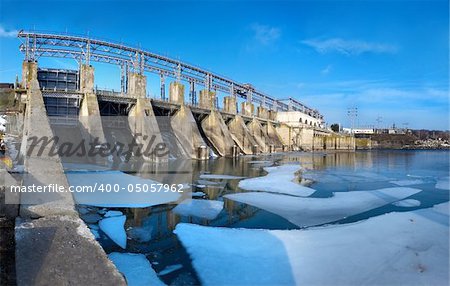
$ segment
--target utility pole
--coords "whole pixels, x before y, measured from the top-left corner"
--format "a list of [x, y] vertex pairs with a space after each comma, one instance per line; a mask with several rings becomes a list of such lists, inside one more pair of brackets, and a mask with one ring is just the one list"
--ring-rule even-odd
[[357, 120], [358, 112], [358, 108], [356, 107], [355, 107], [348, 108], [347, 113], [347, 114], [350, 120], [351, 126], [351, 133], [355, 132], [353, 131], [355, 127], [355, 121]]

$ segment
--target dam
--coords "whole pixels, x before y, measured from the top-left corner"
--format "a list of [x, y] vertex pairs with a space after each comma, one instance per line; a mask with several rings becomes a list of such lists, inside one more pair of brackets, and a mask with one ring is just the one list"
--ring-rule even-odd
[[[275, 154], [294, 151], [337, 150], [354, 150], [354, 137], [339, 135], [325, 128], [324, 115], [293, 98], [279, 99], [257, 90], [250, 84], [244, 84], [191, 65], [136, 48], [86, 37], [20, 31], [18, 36], [23, 42], [19, 49], [26, 55], [22, 65], [22, 81], [14, 90], [20, 103], [16, 129], [21, 130], [21, 141], [18, 161], [24, 166], [24, 175], [15, 183], [23, 186], [46, 185], [55, 185], [69, 188], [69, 182], [63, 166], [67, 158], [58, 155], [50, 157], [55, 145], [39, 139], [65, 135], [70, 140], [80, 138], [88, 145], [101, 149], [113, 140], [120, 141], [119, 137], [136, 139], [138, 145], [167, 146], [168, 152], [158, 156], [153, 153], [141, 155], [143, 161], [161, 165], [176, 159], [194, 160], [202, 164], [217, 157], [234, 158], [247, 155]], [[121, 285], [123, 280], [96, 241], [82, 235], [86, 225], [80, 220], [75, 199], [70, 192], [46, 196], [22, 193], [16, 202], [19, 206], [16, 228], [16, 268], [19, 285], [27, 285], [37, 281], [54, 281], [54, 270], [68, 281], [93, 284], [100, 282]], [[95, 83], [95, 70], [92, 62], [108, 63], [121, 67], [121, 91], [98, 89]], [[39, 67], [39, 59], [45, 57], [70, 58], [79, 61], [79, 70], [67, 70], [48, 67]], [[161, 90], [158, 97], [148, 97], [147, 78], [151, 73], [159, 77]], [[81, 277], [76, 273], [85, 273], [88, 265], [96, 265], [92, 272], [107, 274], [96, 277]], [[51, 266], [36, 270], [33, 265], [34, 261], [42, 261], [44, 256]], [[78, 266], [68, 269], [61, 260], [65, 254], [69, 264]], [[169, 77], [172, 81], [168, 85], [168, 94], [166, 97], [166, 81]], [[74, 251], [74, 245], [83, 250], [81, 254]], [[95, 158], [96, 163], [105, 158]], [[61, 143], [56, 149], [64, 149]]]

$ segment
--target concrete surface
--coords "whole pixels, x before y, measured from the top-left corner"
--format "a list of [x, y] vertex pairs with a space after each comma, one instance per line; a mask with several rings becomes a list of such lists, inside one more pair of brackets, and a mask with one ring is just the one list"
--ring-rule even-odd
[[[129, 122], [129, 126], [132, 133], [136, 135], [140, 133], [140, 136], [136, 136], [136, 140], [138, 144], [143, 144], [145, 150], [151, 143], [153, 148], [155, 148], [157, 144], [165, 144], [163, 139], [155, 116], [153, 110], [151, 103], [149, 99], [145, 98], [138, 97], [135, 105], [131, 109], [128, 116]], [[168, 160], [168, 156], [155, 156], [158, 154], [156, 152], [155, 155], [143, 156], [145, 160], [159, 162], [163, 162]]]
[[[62, 165], [59, 156], [50, 156], [53, 143], [45, 144], [43, 141], [35, 143], [30, 139], [34, 137], [39, 139], [45, 137], [49, 139], [53, 138], [53, 134], [47, 117], [42, 95], [37, 79], [31, 79], [28, 85], [27, 102], [25, 113], [21, 152], [25, 156], [24, 165], [26, 173], [23, 177], [23, 186], [37, 185], [44, 186], [52, 184], [57, 184], [68, 189], [68, 183], [63, 171]], [[21, 202], [20, 215], [25, 218], [35, 218], [49, 215], [64, 214], [75, 214], [73, 199], [71, 193], [32, 193], [28, 192], [21, 194]], [[43, 150], [41, 154], [38, 153]]]
[[233, 139], [220, 113], [215, 110], [211, 110], [211, 113], [201, 122], [201, 126], [206, 136], [220, 156], [232, 157], [232, 149], [235, 144]]
[[36, 285], [126, 285], [124, 279], [106, 255], [85, 224], [76, 216], [49, 216], [35, 220], [27, 220], [17, 219], [16, 224], [16, 261], [17, 285], [21, 286]]
[[173, 103], [182, 104], [180, 105], [184, 104], [184, 95], [185, 87], [182, 83], [178, 82], [171, 82], [169, 86], [169, 101]]
[[175, 115], [170, 118], [171, 125], [176, 136], [187, 154], [193, 159], [206, 159], [199, 157], [199, 150], [198, 150], [200, 146], [207, 146], [203, 139], [201, 135], [194, 117], [191, 110], [188, 106], [182, 105]]
[[243, 153], [247, 155], [252, 154], [254, 150], [254, 146], [258, 144], [248, 128], [247, 127], [244, 121], [240, 115], [236, 115], [228, 124], [228, 127], [231, 135], [236, 144], [237, 144]]
[[251, 135], [253, 135], [253, 136], [259, 147], [259, 151], [263, 153], [265, 153], [269, 151], [269, 147], [270, 143], [268, 136], [265, 131], [265, 129], [261, 124], [256, 118], [253, 118], [253, 119], [247, 126], [249, 130]]

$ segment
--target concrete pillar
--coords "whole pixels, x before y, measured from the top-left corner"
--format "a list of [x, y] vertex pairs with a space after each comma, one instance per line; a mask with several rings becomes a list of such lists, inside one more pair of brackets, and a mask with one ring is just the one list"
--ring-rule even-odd
[[128, 77], [128, 87], [127, 91], [128, 95], [137, 98], [145, 98], [146, 96], [146, 76], [137, 73], [131, 72], [129, 72]]
[[242, 102], [241, 105], [241, 111], [242, 115], [249, 116], [253, 116], [254, 112], [254, 105], [250, 102]]
[[256, 139], [254, 137], [246, 125], [244, 121], [240, 115], [236, 115], [228, 124], [229, 131], [233, 139], [245, 155], [254, 154], [253, 146], [257, 145]]
[[138, 134], [141, 136], [136, 136], [136, 140], [138, 144], [142, 144], [142, 146], [152, 146], [151, 154], [145, 154], [142, 156], [146, 161], [161, 162], [167, 162], [168, 157], [167, 151], [170, 151], [164, 141], [162, 137], [158, 123], [154, 114], [150, 99], [138, 97], [135, 105], [131, 109], [128, 115], [128, 121], [131, 132], [134, 136]]
[[254, 118], [253, 119], [247, 126], [249, 130], [251, 135], [253, 135], [253, 137], [258, 145], [261, 152], [264, 153], [268, 152], [268, 145], [270, 144], [270, 140], [265, 129], [261, 124], [258, 119]]
[[277, 119], [277, 112], [274, 110], [269, 110], [268, 113], [268, 119], [276, 121]]
[[179, 82], [171, 82], [169, 88], [169, 101], [173, 103], [182, 104], [184, 104], [184, 93], [185, 89], [184, 85]]
[[199, 160], [205, 160], [209, 158], [209, 148], [205, 145], [203, 145], [198, 147], [198, 154], [197, 156]]
[[200, 98], [199, 105], [201, 108], [214, 109], [215, 109], [216, 93], [212, 91], [208, 91], [204, 89], [200, 91]]
[[235, 144], [233, 139], [228, 128], [221, 115], [218, 111], [212, 110], [210, 114], [201, 122], [201, 127], [203, 131], [207, 138], [211, 143], [220, 156], [232, 157], [232, 148]]
[[22, 65], [22, 88], [32, 88], [39, 89], [39, 85], [37, 79], [37, 71], [38, 65], [37, 67], [37, 62], [34, 62], [24, 61]]
[[224, 111], [227, 112], [235, 114], [237, 113], [236, 100], [236, 98], [232, 96], [225, 96], [223, 100]]
[[91, 65], [82, 64], [80, 67], [80, 75], [79, 73], [80, 79], [80, 91], [83, 93], [93, 93], [94, 89], [94, 69]]
[[208, 159], [208, 156], [200, 154], [198, 148], [207, 146], [203, 139], [191, 110], [189, 106], [182, 105], [175, 115], [170, 118], [170, 122], [174, 133], [180, 144], [188, 156], [193, 159]]
[[269, 119], [268, 112], [269, 111], [265, 108], [261, 106], [260, 106], [258, 107], [257, 108], [257, 117], [265, 119]]

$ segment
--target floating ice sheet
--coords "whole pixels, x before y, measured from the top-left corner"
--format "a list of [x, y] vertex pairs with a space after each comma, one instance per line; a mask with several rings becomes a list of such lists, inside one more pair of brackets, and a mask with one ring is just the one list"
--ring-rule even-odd
[[[127, 174], [120, 171], [68, 171], [66, 173], [69, 183], [72, 187], [97, 189], [93, 192], [74, 192], [74, 196], [77, 203], [80, 204], [102, 207], [128, 207], [141, 208], [174, 202], [180, 198], [182, 194], [175, 192], [164, 192], [163, 188], [161, 192], [151, 192], [151, 185], [155, 186], [155, 189], [160, 189], [158, 182]], [[146, 184], [148, 192], [137, 192], [138, 184], [143, 191]], [[106, 188], [111, 188], [108, 192]]]
[[107, 211], [104, 215], [105, 218], [109, 217], [120, 216], [124, 214], [120, 211], [119, 211], [109, 210], [111, 211]]
[[450, 190], [450, 181], [449, 177], [443, 177], [438, 180], [435, 186], [435, 188], [440, 189], [446, 190]]
[[166, 267], [157, 274], [162, 276], [165, 275], [166, 275], [173, 272], [178, 270], [184, 267], [180, 264], [174, 264], [176, 265], [171, 265]]
[[128, 286], [138, 286], [147, 285], [158, 286], [165, 285], [159, 278], [151, 266], [145, 255], [141, 254], [127, 253], [123, 253], [113, 252], [108, 255], [109, 259], [114, 263], [119, 271], [125, 276]]
[[407, 199], [399, 201], [392, 203], [392, 204], [399, 207], [417, 207], [421, 205], [421, 202], [417, 200], [413, 199]]
[[127, 218], [123, 215], [121, 216], [117, 216], [105, 218], [99, 221], [99, 226], [100, 228], [111, 240], [124, 249], [126, 248], [127, 242], [127, 238], [124, 226], [126, 219]]
[[295, 173], [300, 170], [300, 165], [280, 165], [282, 166], [271, 167], [267, 167], [263, 169], [269, 173], [265, 176], [248, 179], [243, 180], [239, 182], [239, 188], [246, 190], [262, 191], [274, 193], [288, 194], [294, 196], [309, 196], [315, 192], [315, 190], [292, 181], [296, 178]]
[[377, 208], [408, 197], [421, 191], [420, 189], [409, 188], [405, 187], [394, 187], [370, 191], [335, 192], [332, 197], [326, 198], [305, 198], [276, 194], [258, 192], [238, 193], [225, 195], [224, 197], [229, 199], [254, 206], [281, 216], [300, 227], [305, 227], [328, 223]]
[[177, 225], [175, 232], [191, 257], [193, 265], [203, 285], [419, 285], [449, 285], [449, 240], [448, 213], [449, 203], [444, 203], [433, 208], [399, 213], [390, 213], [356, 223], [313, 228], [305, 230], [262, 230], [217, 228], [182, 223]]
[[419, 179], [413, 179], [415, 180], [409, 179], [411, 180], [404, 180], [390, 181], [390, 183], [400, 186], [404, 186], [417, 185], [422, 184], [425, 182]]
[[179, 215], [186, 216], [192, 216], [206, 219], [211, 220], [216, 218], [223, 208], [223, 201], [210, 200], [194, 199], [189, 199], [184, 201], [178, 205], [173, 209], [173, 212]]

